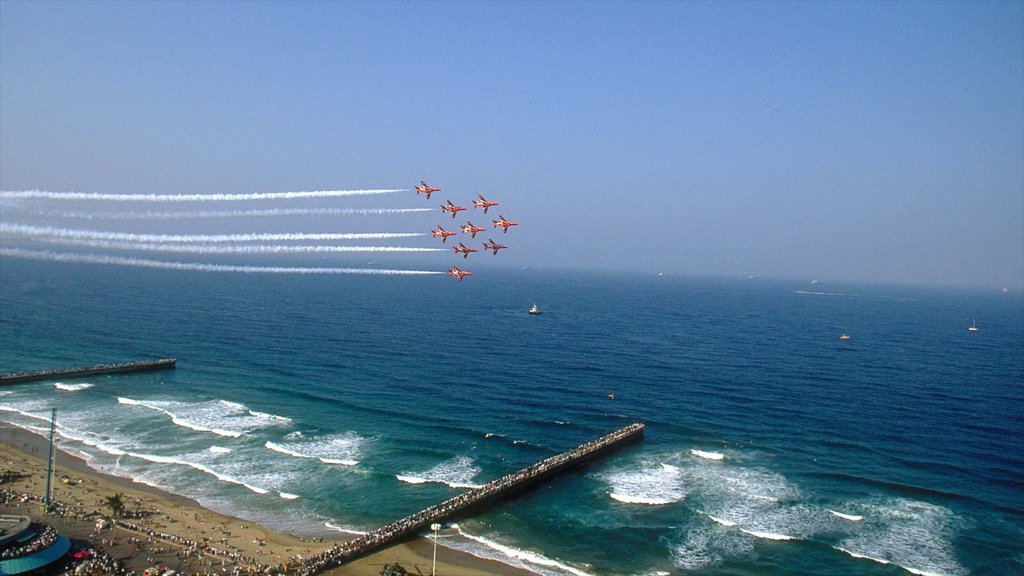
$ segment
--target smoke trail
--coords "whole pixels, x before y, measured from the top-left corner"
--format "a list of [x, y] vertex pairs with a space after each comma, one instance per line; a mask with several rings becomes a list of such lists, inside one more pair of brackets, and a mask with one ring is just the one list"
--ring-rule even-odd
[[24, 236], [140, 242], [155, 242], [206, 243], [232, 242], [287, 241], [303, 240], [309, 241], [388, 239], [425, 236], [425, 233], [269, 233], [210, 235], [178, 235], [144, 234], [68, 229], [0, 223], [0, 233], [5, 233]]
[[402, 247], [384, 246], [335, 246], [327, 245], [305, 246], [277, 245], [249, 245], [227, 246], [219, 245], [150, 243], [97, 240], [87, 240], [67, 238], [49, 238], [39, 238], [40, 241], [49, 243], [101, 249], [177, 253], [206, 254], [284, 254], [315, 253], [399, 253], [444, 252], [448, 250], [440, 248]]
[[219, 193], [215, 194], [122, 194], [102, 193], [58, 192], [37, 190], [23, 191], [0, 191], [0, 199], [82, 200], [122, 201], [127, 202], [190, 202], [237, 201], [287, 199], [374, 195], [410, 191], [406, 189], [368, 189], [366, 190], [331, 190], [230, 194]]
[[102, 212], [91, 213], [81, 212], [52, 212], [32, 211], [26, 213], [39, 216], [53, 216], [72, 219], [140, 220], [218, 219], [264, 217], [359, 215], [384, 215], [435, 211], [433, 208], [369, 209], [315, 208], [297, 208], [293, 209], [280, 209], [217, 211], [159, 212]]
[[251, 274], [318, 274], [331, 275], [348, 274], [371, 275], [439, 275], [443, 272], [415, 270], [340, 268], [285, 267], [244, 266], [162, 261], [87, 254], [56, 253], [45, 251], [0, 248], [0, 256], [67, 263], [90, 263], [188, 271], [215, 272], [229, 272]]

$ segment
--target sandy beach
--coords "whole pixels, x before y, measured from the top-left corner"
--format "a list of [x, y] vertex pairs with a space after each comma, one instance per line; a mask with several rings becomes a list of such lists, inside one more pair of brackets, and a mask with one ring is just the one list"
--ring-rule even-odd
[[[47, 446], [45, 438], [8, 426], [0, 428], [0, 472], [8, 473], [8, 480], [0, 484], [0, 488], [19, 494], [35, 495], [36, 500], [0, 502], [0, 513], [30, 516], [33, 520], [51, 525], [75, 542], [104, 552], [138, 574], [153, 566], [162, 566], [185, 574], [206, 573], [221, 574], [256, 563], [281, 570], [296, 566], [302, 559], [327, 550], [346, 538], [306, 538], [270, 530], [258, 524], [203, 508], [196, 501], [122, 478], [102, 474], [90, 468], [82, 459], [58, 450], [51, 486], [51, 499], [66, 505], [75, 512], [45, 514], [40, 500], [45, 494]], [[343, 566], [322, 572], [339, 576], [376, 576], [384, 565], [398, 561], [410, 574], [431, 575], [432, 543], [428, 538], [419, 538], [386, 549]], [[532, 573], [438, 546], [436, 574], [450, 576], [524, 576]], [[97, 519], [111, 514], [106, 498], [121, 493], [126, 517], [121, 525], [96, 530]], [[183, 544], [185, 540], [204, 542], [217, 551], [200, 553]]]

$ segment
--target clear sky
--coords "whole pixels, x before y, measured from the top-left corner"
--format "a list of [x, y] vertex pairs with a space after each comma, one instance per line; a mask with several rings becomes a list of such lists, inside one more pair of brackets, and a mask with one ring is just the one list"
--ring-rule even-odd
[[[1, 1], [0, 6], [0, 189], [128, 193], [240, 193], [347, 188], [408, 188], [424, 178], [464, 204], [479, 192], [500, 199], [508, 216], [522, 222], [505, 262], [516, 266], [615, 269], [655, 273], [805, 278], [945, 285], [1024, 286], [1024, 2], [505, 3], [209, 2], [70, 3]], [[428, 205], [412, 194], [391, 206]]]

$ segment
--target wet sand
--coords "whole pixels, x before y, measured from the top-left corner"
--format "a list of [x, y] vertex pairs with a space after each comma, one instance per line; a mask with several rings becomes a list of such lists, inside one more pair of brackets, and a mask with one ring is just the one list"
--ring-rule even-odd
[[[193, 500], [123, 478], [102, 474], [88, 467], [84, 460], [58, 450], [51, 488], [51, 499], [87, 512], [86, 516], [44, 514], [41, 504], [34, 502], [0, 503], [0, 513], [26, 515], [37, 521], [52, 525], [74, 541], [86, 543], [124, 562], [126, 567], [141, 574], [144, 569], [158, 565], [189, 574], [197, 572], [221, 573], [222, 569], [249, 565], [243, 558], [250, 558], [263, 565], [283, 566], [295, 563], [296, 559], [317, 554], [346, 539], [343, 534], [335, 538], [304, 538], [291, 534], [273, 531], [252, 522], [208, 510]], [[11, 471], [18, 479], [0, 484], [0, 488], [41, 497], [45, 494], [47, 446], [45, 438], [8, 426], [0, 428], [0, 472]], [[433, 544], [428, 538], [418, 538], [412, 541], [396, 545], [348, 564], [322, 573], [340, 576], [374, 576], [380, 573], [383, 565], [397, 561], [412, 574], [430, 575]], [[532, 573], [439, 546], [437, 550], [437, 574], [449, 576], [525, 576]], [[179, 538], [203, 541], [227, 553], [220, 555], [186, 553], [184, 547], [162, 538], [150, 539], [144, 531], [136, 532], [121, 526], [96, 531], [96, 518], [111, 515], [105, 499], [117, 493], [122, 494], [128, 522], [144, 529]]]

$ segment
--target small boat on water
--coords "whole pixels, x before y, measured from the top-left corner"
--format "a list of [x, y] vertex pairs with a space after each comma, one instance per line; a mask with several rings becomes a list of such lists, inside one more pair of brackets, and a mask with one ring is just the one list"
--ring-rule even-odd
[[850, 340], [850, 336], [844, 333], [838, 338], [842, 341], [845, 341]]
[[980, 329], [976, 326], [976, 319], [973, 324], [967, 329], [971, 332], [976, 332]]
[[538, 306], [534, 303], [530, 308], [528, 311], [530, 315], [537, 315], [541, 314], [541, 312]]

